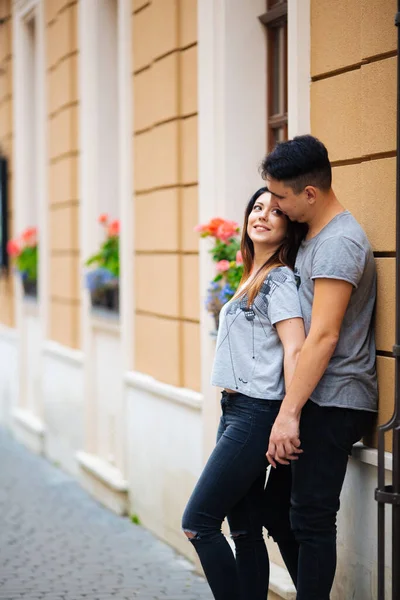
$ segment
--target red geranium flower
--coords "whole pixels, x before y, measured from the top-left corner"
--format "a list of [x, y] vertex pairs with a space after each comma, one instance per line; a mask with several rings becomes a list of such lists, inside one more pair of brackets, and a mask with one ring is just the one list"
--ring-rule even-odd
[[108, 228], [108, 233], [109, 237], [116, 237], [119, 235], [120, 231], [120, 224], [119, 220], [115, 220], [111, 222]]
[[28, 246], [35, 246], [37, 243], [37, 228], [35, 227], [29, 227], [22, 233], [21, 238], [24, 243]]
[[10, 239], [7, 243], [7, 252], [10, 256], [15, 257], [19, 255], [21, 250], [19, 245], [16, 240], [15, 240]]
[[109, 216], [105, 213], [103, 213], [99, 216], [98, 221], [101, 224], [107, 224], [109, 219]]
[[211, 236], [216, 236], [219, 228], [221, 226], [225, 223], [225, 220], [221, 218], [214, 218], [209, 222], [208, 227]]
[[229, 270], [230, 266], [230, 262], [227, 260], [220, 260], [216, 265], [216, 267], [217, 271], [221, 272], [225, 272]]
[[226, 242], [237, 234], [239, 229], [239, 225], [233, 221], [225, 221], [218, 226], [215, 236], [222, 241]]

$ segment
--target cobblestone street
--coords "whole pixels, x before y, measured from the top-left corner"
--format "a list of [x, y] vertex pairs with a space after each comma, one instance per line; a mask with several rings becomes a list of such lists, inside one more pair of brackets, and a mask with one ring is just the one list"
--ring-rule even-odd
[[204, 579], [194, 574], [192, 565], [140, 526], [133, 525], [128, 518], [121, 518], [99, 505], [70, 477], [40, 457], [34, 455], [13, 440], [9, 434], [0, 429], [0, 600], [28, 599], [33, 600], [154, 600], [208, 600], [212, 598]]

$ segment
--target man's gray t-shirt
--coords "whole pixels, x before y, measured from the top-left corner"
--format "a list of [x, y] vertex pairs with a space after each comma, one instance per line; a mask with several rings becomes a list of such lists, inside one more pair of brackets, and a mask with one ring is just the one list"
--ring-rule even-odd
[[364, 231], [348, 210], [339, 214], [322, 229], [318, 235], [302, 243], [296, 259], [295, 274], [298, 280], [300, 300], [307, 336], [310, 330], [312, 307], [314, 296], [314, 280], [320, 278], [343, 280], [352, 284], [353, 288], [349, 304], [345, 314], [337, 345], [325, 372], [311, 396], [311, 400], [322, 406], [332, 406], [373, 411], [377, 410], [377, 384], [375, 364], [375, 341], [373, 327], [373, 318], [376, 295], [376, 269], [372, 249]]
[[287, 267], [277, 267], [269, 273], [252, 305], [247, 306], [247, 295], [230, 301], [221, 309], [220, 320], [212, 378], [213, 385], [234, 390], [251, 397], [263, 399], [283, 400], [285, 392], [283, 370], [283, 347], [274, 325], [281, 321], [302, 316], [294, 273]]

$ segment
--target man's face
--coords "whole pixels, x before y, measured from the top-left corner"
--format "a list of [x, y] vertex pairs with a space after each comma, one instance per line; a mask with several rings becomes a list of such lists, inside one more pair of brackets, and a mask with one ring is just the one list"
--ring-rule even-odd
[[307, 222], [309, 205], [307, 201], [307, 194], [305, 190], [299, 194], [295, 194], [292, 188], [287, 186], [282, 182], [267, 176], [266, 181], [268, 189], [271, 194], [271, 206], [277, 206], [282, 212], [288, 216], [291, 221], [303, 222]]

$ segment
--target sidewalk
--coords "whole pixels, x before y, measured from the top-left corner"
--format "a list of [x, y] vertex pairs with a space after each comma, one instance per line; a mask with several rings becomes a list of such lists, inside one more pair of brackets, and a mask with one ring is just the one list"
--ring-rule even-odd
[[195, 574], [191, 564], [140, 526], [133, 525], [129, 520], [117, 516], [98, 504], [80, 488], [76, 481], [40, 457], [33, 455], [18, 443], [4, 430], [0, 429], [0, 600], [184, 600], [211, 600], [212, 596], [204, 579]]

